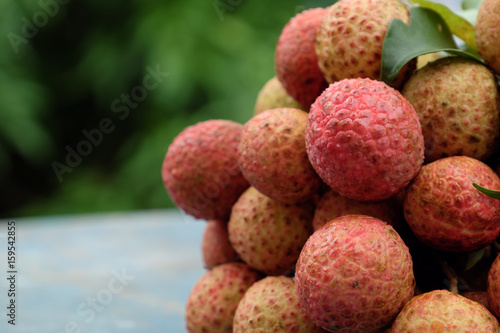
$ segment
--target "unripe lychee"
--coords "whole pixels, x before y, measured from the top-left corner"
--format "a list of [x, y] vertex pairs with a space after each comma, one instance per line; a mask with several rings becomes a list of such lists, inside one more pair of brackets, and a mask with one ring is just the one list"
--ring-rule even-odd
[[241, 299], [248, 288], [260, 278], [260, 274], [251, 269], [246, 265], [242, 263], [227, 263], [215, 267], [200, 278], [191, 291], [186, 304], [186, 326], [189, 333], [231, 333], [234, 316], [237, 307]]
[[253, 117], [244, 125], [238, 150], [238, 160], [241, 171], [250, 184], [256, 188], [262, 193], [279, 202], [292, 204], [307, 201], [318, 191], [322, 182], [311, 165], [307, 155], [305, 144], [305, 131], [307, 124], [308, 113], [300, 110], [289, 108], [279, 108], [265, 111]]
[[[410, 17], [408, 9], [397, 0], [340, 0], [332, 6], [328, 7], [318, 30], [316, 50], [318, 58], [318, 64], [326, 79], [330, 83], [349, 78], [370, 78], [376, 80], [381, 80], [381, 65], [383, 42], [390, 23], [393, 19], [398, 19], [408, 24]], [[415, 68], [416, 61], [410, 61], [398, 74], [391, 86], [399, 88]]]
[[316, 39], [316, 34], [325, 10], [324, 8], [315, 8], [301, 12], [294, 17], [286, 24], [281, 33], [276, 47], [275, 58], [275, 68], [278, 79], [289, 94], [302, 105], [308, 109], [314, 101], [328, 85], [323, 76], [318, 66], [318, 62], [315, 49]]
[[478, 52], [490, 67], [496, 74], [500, 75], [500, 28], [499, 30], [500, 22], [500, 0], [483, 0], [479, 8], [476, 21], [475, 32]]
[[366, 215], [378, 218], [391, 225], [397, 230], [400, 223], [399, 224], [397, 213], [395, 206], [396, 203], [391, 200], [387, 200], [376, 202], [364, 202], [350, 199], [342, 196], [334, 191], [330, 190], [323, 195], [316, 207], [313, 222], [313, 230], [315, 231], [330, 221], [338, 217], [346, 215], [357, 214]]
[[241, 259], [251, 267], [268, 275], [282, 275], [292, 270], [302, 248], [312, 231], [312, 222], [314, 207], [309, 204], [300, 204], [292, 205], [282, 204], [262, 194], [251, 186], [238, 200], [233, 207], [230, 220], [228, 225], [229, 239]]
[[210, 269], [217, 265], [238, 260], [238, 255], [230, 243], [228, 237], [227, 222], [219, 220], [211, 220], [207, 222], [203, 235], [202, 242], [202, 253], [204, 262], [206, 268]]
[[304, 246], [296, 266], [295, 281], [300, 304], [318, 326], [332, 332], [372, 332], [382, 328], [391, 322], [403, 307], [413, 296], [415, 284], [413, 272], [413, 264], [408, 248], [394, 229], [386, 223], [378, 219], [363, 215], [347, 215], [333, 220], [314, 232]]
[[487, 292], [487, 296], [489, 304], [494, 315], [500, 318], [500, 255], [498, 255], [492, 265], [489, 271], [488, 275]]
[[169, 147], [164, 159], [161, 172], [164, 185], [172, 200], [178, 207], [188, 214], [200, 219], [208, 220], [213, 219], [227, 220], [233, 204], [249, 185], [239, 169], [237, 158], [237, 150], [243, 125], [227, 120], [208, 120], [185, 128], [173, 141]]
[[404, 215], [411, 229], [421, 241], [432, 247], [440, 250], [461, 252], [478, 250], [491, 243], [500, 234], [500, 201], [491, 198], [481, 193], [472, 186], [473, 182], [487, 188], [500, 190], [500, 180], [493, 170], [479, 160], [464, 156], [457, 156], [440, 159], [424, 166], [408, 187], [404, 205]]
[[[270, 109], [281, 108], [294, 108], [304, 110], [303, 106], [292, 98], [286, 91], [276, 76], [266, 82], [258, 94], [256, 102], [254, 109], [254, 115], [256, 115]], [[309, 111], [308, 107], [306, 111]]]
[[457, 294], [444, 290], [435, 290], [414, 297], [411, 301], [407, 303], [397, 317], [392, 327], [392, 333], [412, 333], [429, 332], [452, 333], [462, 332], [479, 333], [500, 333], [500, 327], [497, 319], [482, 305]]
[[308, 155], [312, 165], [322, 180], [335, 191], [348, 198], [363, 201], [377, 201], [386, 199], [396, 194], [406, 186], [419, 170], [423, 162], [424, 144], [418, 117], [412, 105], [396, 90], [382, 82], [368, 79], [346, 79], [330, 85], [311, 107], [306, 132], [306, 146]]
[[266, 333], [270, 332], [295, 333], [320, 333], [325, 331], [315, 325], [304, 310], [300, 307], [296, 293], [293, 279], [285, 276], [267, 277], [255, 283], [249, 288], [240, 302], [236, 311], [233, 323], [233, 333]]
[[494, 75], [483, 65], [473, 60], [457, 57], [447, 57], [433, 62], [414, 73], [406, 83], [401, 93], [411, 102], [419, 116], [425, 143], [425, 162], [431, 162], [444, 157], [460, 155], [466, 155], [477, 159], [484, 160], [490, 156], [497, 146], [500, 133], [500, 98]]

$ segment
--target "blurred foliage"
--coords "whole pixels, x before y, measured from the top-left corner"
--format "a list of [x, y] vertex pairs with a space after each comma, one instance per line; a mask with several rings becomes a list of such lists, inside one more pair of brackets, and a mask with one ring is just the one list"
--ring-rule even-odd
[[[186, 126], [212, 118], [230, 119], [243, 123], [251, 117], [256, 96], [261, 86], [274, 75], [274, 47], [282, 28], [293, 15], [306, 8], [331, 5], [334, 1], [316, 0], [259, 2], [255, 1], [149, 0], [116, 1], [82, 0], [0, 0], [0, 60], [0, 177], [1, 181], [0, 210], [1, 217], [109, 211], [173, 207], [161, 181], [160, 170], [163, 157], [174, 137]], [[81, 159], [81, 163], [61, 174], [61, 183], [53, 167], [54, 161], [65, 166], [68, 149], [76, 149], [86, 138], [82, 131], [97, 129], [104, 118], [109, 118], [115, 128], [111, 133], [103, 134], [102, 143], [92, 146], [92, 152]], [[114, 101], [124, 108], [123, 96], [136, 91], [150, 71], [157, 68], [169, 74], [135, 106], [126, 107], [130, 112], [127, 116], [113, 108]], [[228, 10], [219, 15], [216, 4], [225, 4]]]

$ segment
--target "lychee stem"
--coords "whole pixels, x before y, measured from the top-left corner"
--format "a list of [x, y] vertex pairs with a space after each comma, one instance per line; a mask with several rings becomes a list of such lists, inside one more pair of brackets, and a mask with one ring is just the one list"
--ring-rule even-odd
[[458, 294], [458, 279], [457, 275], [454, 270], [450, 267], [446, 261], [442, 261], [441, 263], [443, 272], [446, 276], [450, 282], [450, 284], [449, 291], [455, 294]]

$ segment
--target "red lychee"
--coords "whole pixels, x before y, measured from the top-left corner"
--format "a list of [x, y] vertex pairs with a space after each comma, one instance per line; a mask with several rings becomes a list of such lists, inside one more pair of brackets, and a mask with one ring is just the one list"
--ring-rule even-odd
[[168, 149], [162, 167], [162, 178], [166, 189], [175, 204], [186, 213], [200, 219], [208, 220], [213, 219], [227, 220], [233, 204], [249, 185], [239, 169], [237, 158], [237, 150], [243, 126], [235, 122], [227, 120], [208, 120], [185, 128], [174, 140]]
[[209, 220], [206, 225], [202, 240], [202, 253], [204, 262], [206, 268], [210, 269], [217, 265], [238, 260], [238, 255], [230, 243], [228, 237], [227, 222], [218, 220]]
[[404, 306], [413, 296], [415, 285], [412, 260], [408, 248], [394, 229], [386, 223], [373, 217], [362, 215], [347, 215], [331, 221], [316, 231], [305, 244], [296, 266], [295, 281], [300, 304], [318, 326], [332, 332], [372, 332], [382, 328], [390, 323]]
[[423, 162], [424, 150], [424, 142], [418, 117], [412, 105], [396, 90], [382, 82], [368, 79], [346, 79], [330, 85], [311, 107], [306, 132], [306, 149], [312, 165], [323, 181], [335, 191], [348, 198], [363, 201], [379, 201], [393, 196], [405, 187], [418, 172]]
[[411, 229], [422, 242], [432, 247], [440, 250], [461, 252], [478, 250], [493, 242], [500, 232], [500, 201], [488, 197], [474, 188], [472, 184], [474, 182], [484, 187], [493, 189], [500, 190], [500, 180], [493, 170], [481, 161], [465, 156], [455, 156], [437, 160], [422, 167], [419, 173], [408, 187], [404, 205], [404, 215]]
[[498, 255], [493, 263], [491, 267], [488, 275], [487, 288], [487, 296], [489, 304], [494, 315], [500, 318], [500, 255]]
[[314, 101], [328, 85], [323, 76], [318, 66], [318, 62], [315, 49], [317, 29], [325, 12], [325, 8], [314, 8], [299, 13], [288, 22], [281, 33], [276, 47], [275, 58], [275, 68], [278, 79], [289, 94], [302, 105], [308, 109]]

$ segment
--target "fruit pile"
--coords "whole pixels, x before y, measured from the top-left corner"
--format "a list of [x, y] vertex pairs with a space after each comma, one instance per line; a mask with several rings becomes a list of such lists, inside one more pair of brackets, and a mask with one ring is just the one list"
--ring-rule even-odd
[[[484, 0], [479, 8], [473, 41], [464, 37], [469, 50], [451, 49], [445, 37], [428, 36], [433, 40], [446, 40], [446, 47], [422, 48], [410, 58], [405, 49], [411, 43], [390, 48], [390, 43], [416, 28], [423, 17], [435, 23], [435, 34], [447, 34], [450, 15], [455, 21], [466, 21], [426, 0], [403, 1], [393, 0], [340, 0], [329, 7], [305, 10], [289, 20], [278, 38], [275, 55], [276, 75], [260, 90], [253, 115], [244, 125], [227, 120], [207, 120], [184, 129], [169, 146], [162, 167], [162, 180], [172, 200], [186, 213], [207, 221], [202, 247], [207, 273], [194, 285], [186, 304], [186, 326], [189, 333], [202, 332], [500, 332], [500, 243], [500, 201], [480, 192], [473, 184], [492, 190], [500, 190], [499, 166], [500, 104], [498, 77], [500, 73], [500, 0]], [[421, 62], [430, 53], [431, 61], [422, 66]], [[395, 73], [386, 75], [387, 67]]]

